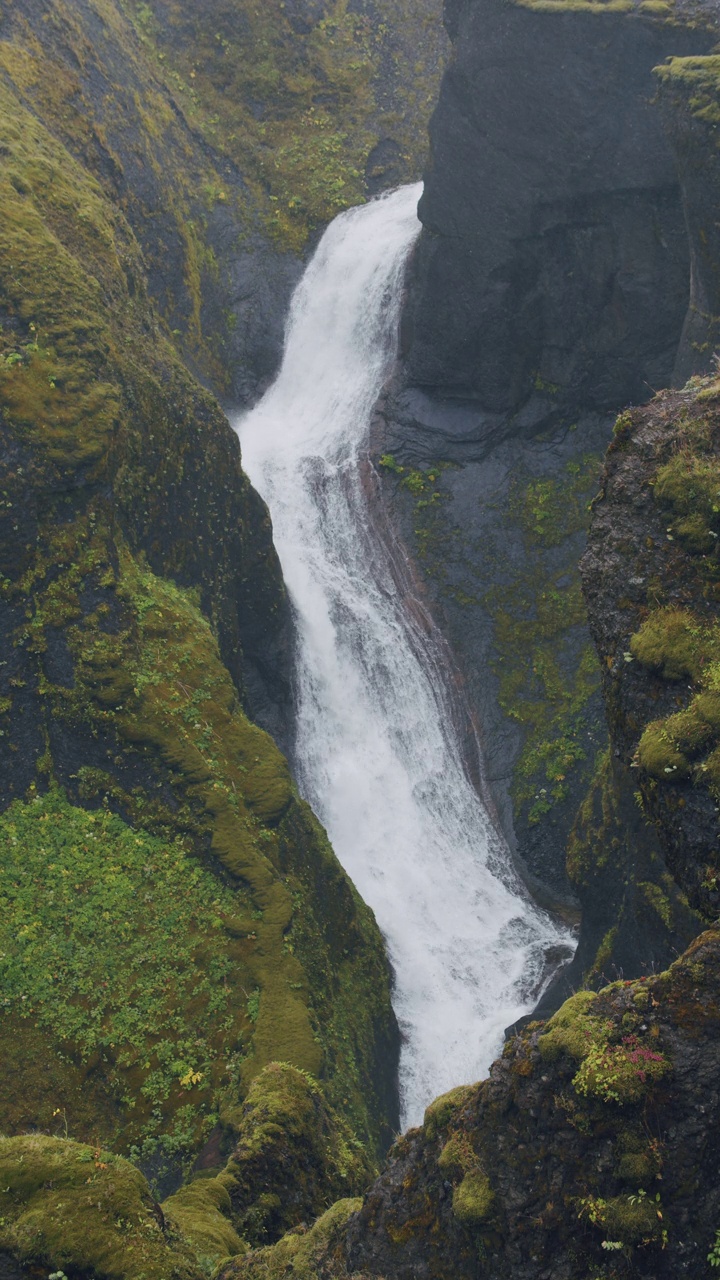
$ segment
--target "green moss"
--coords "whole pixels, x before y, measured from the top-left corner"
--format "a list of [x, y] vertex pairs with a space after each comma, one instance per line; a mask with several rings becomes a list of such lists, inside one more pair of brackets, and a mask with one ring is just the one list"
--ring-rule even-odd
[[581, 1060], [587, 1053], [600, 1024], [599, 1020], [589, 1014], [597, 998], [593, 991], [580, 991], [565, 1002], [555, 1015], [550, 1019], [544, 1032], [539, 1039], [538, 1047], [543, 1058], [553, 1062], [563, 1053], [577, 1060]]
[[[20, 936], [33, 978], [6, 1007], [16, 1021], [26, 1004], [42, 1027], [83, 1065], [99, 1055], [99, 1074], [118, 1095], [113, 1110], [99, 1097], [100, 1116], [69, 1115], [73, 1133], [101, 1132], [144, 1159], [190, 1159], [219, 1110], [237, 1102], [259, 1071], [278, 1056], [316, 1075], [325, 1072], [332, 1095], [375, 1150], [381, 1146], [384, 1120], [373, 1110], [372, 1085], [378, 1037], [391, 1019], [387, 967], [375, 921], [350, 887], [315, 819], [295, 795], [285, 761], [268, 735], [248, 721], [196, 596], [155, 575], [120, 542], [109, 544], [107, 530], [83, 518], [52, 533], [47, 554], [9, 592], [33, 600], [33, 615], [20, 626], [18, 639], [41, 663], [49, 630], [62, 625], [74, 664], [74, 682], [57, 686], [42, 676], [40, 685], [52, 720], [70, 733], [100, 734], [116, 743], [115, 765], [138, 753], [148, 782], [129, 795], [107, 771], [83, 767], [77, 781], [86, 798], [119, 804], [133, 821], [132, 829], [107, 811], [101, 817], [119, 851], [110, 863], [92, 861], [72, 874], [82, 893], [66, 891], [71, 864], [47, 862], [43, 823], [34, 821], [40, 806], [55, 805], [53, 835], [70, 860], [98, 819], [52, 792], [29, 809], [26, 838], [37, 852], [26, 873], [30, 934]], [[91, 924], [108, 954], [123, 946], [128, 968], [119, 965], [108, 988], [92, 985], [106, 953], [95, 959], [79, 945]], [[16, 828], [26, 807], [15, 805], [2, 821]], [[64, 967], [54, 952], [68, 950], [67, 932], [77, 939]], [[80, 612], [77, 602], [89, 592], [96, 602], [91, 613]], [[332, 891], [332, 914], [318, 895], [318, 884]], [[216, 861], [213, 868], [192, 854], [208, 847]], [[167, 852], [170, 881], [157, 879]], [[51, 947], [58, 909], [64, 927]], [[47, 1109], [48, 1099], [36, 1095], [35, 1106]], [[7, 955], [17, 965], [15, 941]]]
[[673, 929], [673, 911], [672, 904], [659, 885], [648, 882], [641, 882], [637, 885], [649, 903], [659, 916], [668, 929]]
[[0, 1250], [6, 1251], [25, 1267], [94, 1275], [105, 1280], [200, 1280], [201, 1274], [186, 1247], [161, 1226], [161, 1219], [142, 1174], [125, 1161], [96, 1148], [34, 1134], [0, 1141]]
[[308, 1075], [287, 1064], [272, 1063], [254, 1080], [242, 1107], [223, 1113], [223, 1123], [232, 1125], [238, 1143], [226, 1170], [235, 1226], [253, 1246], [276, 1240], [300, 1220], [309, 1221], [319, 1216], [328, 1202], [355, 1194], [369, 1184], [374, 1172], [359, 1142], [335, 1111], [329, 1106], [318, 1083]]
[[633, 1033], [618, 1037], [612, 1022], [591, 1010], [600, 1009], [597, 994], [582, 990], [567, 1001], [548, 1023], [546, 1031], [539, 1038], [538, 1045], [542, 1058], [550, 1063], [563, 1053], [581, 1063], [573, 1081], [576, 1092], [582, 1096], [623, 1105], [640, 1101], [655, 1082], [662, 1078], [669, 1069], [669, 1062], [662, 1054], [640, 1042]]
[[244, 1280], [317, 1280], [319, 1266], [324, 1258], [341, 1245], [344, 1230], [350, 1218], [362, 1208], [362, 1199], [345, 1199], [336, 1203], [317, 1220], [309, 1231], [302, 1233], [292, 1233], [285, 1236], [274, 1246], [252, 1252], [239, 1263], [230, 1263], [219, 1270], [216, 1280], [234, 1280], [235, 1276], [242, 1276]]
[[709, 660], [717, 657], [717, 642], [713, 634], [692, 614], [685, 609], [670, 606], [653, 611], [630, 640], [630, 652], [642, 665], [659, 672], [666, 680], [696, 679], [701, 676], [703, 668]]
[[597, 15], [633, 12], [635, 5], [634, 0], [512, 0], [521, 7], [544, 13], [562, 13], [566, 12], [589, 13]]
[[560, 475], [556, 476], [516, 479], [511, 488], [509, 506], [511, 516], [516, 519], [530, 543], [535, 546], [548, 547], [558, 546], [569, 537], [586, 527], [588, 515], [588, 498], [597, 488], [599, 465], [596, 455], [586, 455], [581, 459], [568, 462]]
[[639, 1193], [635, 1196], [615, 1197], [607, 1202], [605, 1221], [606, 1230], [612, 1238], [621, 1240], [628, 1245], [638, 1245], [659, 1242], [662, 1237], [662, 1213], [659, 1194], [652, 1199]]
[[656, 75], [667, 90], [680, 94], [692, 113], [701, 121], [715, 127], [720, 123], [720, 56], [713, 54], [709, 56], [674, 57], [665, 64], [654, 69]]
[[457, 1113], [469, 1098], [472, 1092], [472, 1086], [459, 1086], [435, 1099], [427, 1108], [424, 1115], [424, 1128], [428, 1140], [432, 1140], [438, 1133], [449, 1126]]
[[484, 1223], [490, 1217], [494, 1199], [494, 1194], [489, 1180], [486, 1175], [480, 1172], [471, 1172], [466, 1174], [453, 1192], [452, 1207], [453, 1215], [463, 1226], [474, 1227]]
[[668, 780], [677, 781], [686, 779], [691, 773], [689, 762], [675, 745], [663, 721], [649, 724], [644, 731], [638, 747], [636, 759], [639, 766], [650, 775], [663, 781]]
[[447, 1176], [452, 1177], [478, 1171], [478, 1159], [466, 1135], [455, 1130], [438, 1157], [438, 1168]]
[[658, 470], [654, 483], [655, 498], [661, 505], [670, 508], [675, 518], [671, 527], [672, 534], [693, 554], [714, 553], [720, 532], [720, 462], [714, 457], [705, 457], [686, 449], [674, 454], [670, 460]]
[[[3, 499], [28, 514], [28, 527], [0, 526], [1, 585], [27, 718], [7, 715], [14, 693], [0, 670], [3, 747], [38, 744], [33, 797], [61, 779], [28, 813], [58, 804], [53, 841], [66, 852], [80, 846], [83, 878], [73, 898], [40, 861], [45, 823], [27, 822], [37, 885], [17, 880], [44, 929], [13, 940], [5, 959], [32, 941], [28, 1009], [0, 1012], [3, 1061], [24, 1064], [21, 1089], [0, 1081], [0, 1127], [15, 1131], [51, 1121], [56, 1102], [74, 1135], [115, 1139], [158, 1173], [193, 1158], [221, 1108], [237, 1106], [257, 1072], [278, 1056], [316, 1074], [371, 1147], [379, 1149], [388, 1120], [377, 1100], [378, 1060], [393, 1054], [388, 968], [376, 923], [349, 886], [317, 822], [295, 794], [285, 760], [243, 711], [241, 634], [277, 636], [284, 599], [266, 512], [241, 473], [236, 440], [214, 400], [189, 376], [147, 298], [145, 262], [155, 273], [176, 230], [185, 283], [166, 306], [180, 308], [198, 366], [209, 368], [200, 348], [204, 281], [219, 269], [208, 250], [203, 217], [226, 194], [204, 143], [195, 151], [177, 102], [168, 96], [114, 0], [91, 0], [87, 17], [106, 33], [98, 46], [65, 0], [51, 0], [41, 22], [35, 10], [9, 10], [0, 45], [0, 393], [12, 460]], [[154, 193], [160, 159], [179, 176], [162, 189], [163, 231], [142, 226], [145, 209], [128, 174], [123, 207], [147, 235], [143, 251], [110, 194], [123, 169], [108, 140], [126, 108], [133, 160]], [[80, 75], [103, 85], [116, 57], [128, 80], [102, 99], [108, 133], [96, 121]], [[96, 939], [102, 984], [92, 991], [80, 942], [83, 927]], [[82, 835], [103, 821], [114, 858], [101, 866]], [[126, 965], [107, 975], [107, 953], [127, 937]], [[150, 866], [163, 910], [132, 856]], [[69, 670], [57, 679], [50, 658], [60, 652]], [[167, 940], [172, 919], [181, 933], [176, 949]], [[167, 850], [175, 879], [162, 876]]]
[[592, 967], [592, 973], [603, 974], [606, 968], [609, 968], [613, 958], [614, 949], [619, 933], [619, 927], [616, 925], [610, 928], [604, 936], [598, 948]]
[[219, 1263], [231, 1257], [246, 1253], [248, 1246], [240, 1237], [230, 1221], [232, 1209], [228, 1186], [232, 1187], [233, 1181], [229, 1175], [223, 1174], [213, 1178], [197, 1178], [164, 1202], [162, 1208], [165, 1218], [187, 1243], [196, 1258], [198, 1266], [209, 1275]]
[[[191, 119], [209, 141], [239, 164], [252, 193], [253, 203], [268, 228], [287, 246], [300, 250], [310, 231], [364, 198], [364, 180], [371, 154], [381, 138], [396, 140], [396, 176], [402, 181], [420, 176], [426, 148], [425, 127], [436, 98], [445, 44], [438, 13], [421, 0], [405, 0], [400, 8], [380, 3], [371, 17], [338, 0], [306, 13], [302, 27], [279, 0], [258, 6], [248, 0], [215, 0], [193, 15], [177, 0], [152, 0], [149, 5], [128, 4], [128, 12], [135, 17], [149, 53], [154, 49], [160, 73], [167, 78]], [[209, 201], [224, 196], [221, 182], [207, 185]]]
[[657, 1179], [662, 1170], [662, 1160], [659, 1153], [660, 1145], [655, 1139], [648, 1142], [647, 1136], [642, 1131], [638, 1133], [624, 1129], [618, 1140], [617, 1149], [619, 1158], [617, 1168], [618, 1176], [635, 1189], [639, 1188]]
[[714, 626], [702, 623], [687, 611], [669, 608], [654, 611], [631, 641], [631, 650], [644, 665], [659, 671], [664, 678], [674, 680], [690, 677], [698, 688], [685, 710], [649, 724], [644, 729], [637, 748], [635, 762], [643, 772], [662, 783], [676, 783], [690, 779], [709, 787], [713, 794], [720, 794], [720, 776], [718, 772], [718, 745], [720, 741], [720, 634]]
[[[586, 758], [587, 706], [599, 687], [599, 669], [592, 645], [576, 646], [576, 629], [586, 622], [576, 562], [575, 535], [583, 531], [588, 521], [588, 501], [596, 487], [600, 460], [590, 455], [567, 464], [564, 477], [516, 480], [510, 492], [509, 517], [524, 530], [526, 562], [510, 581], [492, 589], [484, 596], [495, 626], [495, 643], [499, 656], [492, 662], [500, 681], [499, 702], [507, 715], [522, 726], [525, 740], [514, 772], [513, 798], [517, 807], [525, 810], [529, 824], [536, 824], [569, 796], [570, 780], [583, 769]], [[558, 571], [556, 560], [543, 553], [563, 545], [567, 547], [567, 563]]]

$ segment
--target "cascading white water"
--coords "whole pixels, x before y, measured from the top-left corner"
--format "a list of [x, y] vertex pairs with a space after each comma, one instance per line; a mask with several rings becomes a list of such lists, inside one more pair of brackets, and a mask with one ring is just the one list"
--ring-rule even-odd
[[296, 613], [298, 638], [296, 770], [301, 788], [325, 825], [340, 861], [374, 912], [385, 937], [396, 976], [395, 1008], [403, 1034], [400, 1083], [405, 1123], [417, 1123], [427, 1102], [453, 1085], [478, 1079], [498, 1052], [504, 1028], [529, 1010], [541, 979], [547, 949], [571, 944], [570, 936], [534, 907], [517, 883], [507, 853], [465, 771], [432, 635], [416, 624], [400, 597], [384, 546], [373, 526], [360, 468], [373, 407], [393, 363], [405, 262], [420, 227], [415, 214], [421, 187], [407, 187], [340, 216], [330, 225], [293, 298], [280, 376], [255, 409], [237, 422], [246, 470], [270, 508], [276, 545]]

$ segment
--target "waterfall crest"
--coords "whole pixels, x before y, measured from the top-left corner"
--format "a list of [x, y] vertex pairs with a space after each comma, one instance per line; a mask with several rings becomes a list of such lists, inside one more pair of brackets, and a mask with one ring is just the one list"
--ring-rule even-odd
[[361, 470], [373, 408], [394, 360], [405, 263], [419, 230], [416, 209], [421, 187], [404, 188], [338, 217], [327, 230], [296, 291], [288, 321], [284, 360], [277, 380], [257, 406], [237, 422], [246, 471], [270, 508], [277, 548], [297, 619], [297, 733], [294, 765], [301, 789], [326, 827], [338, 858], [375, 914], [387, 943], [396, 978], [394, 1004], [403, 1035], [400, 1081], [404, 1122], [417, 1124], [428, 1101], [452, 1086], [480, 1078], [498, 1052], [504, 1027], [530, 1010], [543, 976], [548, 949], [573, 945], [571, 936], [533, 905], [516, 879], [508, 854], [466, 772], [453, 721], [450, 694], [432, 631], [417, 624], [402, 601], [383, 541], [373, 521]]

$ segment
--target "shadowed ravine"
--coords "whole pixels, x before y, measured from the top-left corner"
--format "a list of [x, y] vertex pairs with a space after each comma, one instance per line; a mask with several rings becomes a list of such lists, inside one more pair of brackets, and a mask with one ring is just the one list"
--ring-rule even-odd
[[407, 187], [339, 217], [328, 229], [294, 296], [287, 331], [284, 361], [278, 379], [255, 409], [237, 423], [246, 470], [270, 507], [277, 547], [297, 618], [295, 765], [301, 788], [327, 828], [338, 857], [373, 910], [385, 935], [396, 976], [395, 1007], [404, 1037], [400, 1081], [404, 1123], [417, 1123], [427, 1102], [450, 1086], [480, 1077], [498, 1051], [504, 1028], [530, 1009], [548, 972], [547, 951], [574, 941], [527, 898], [480, 798], [468, 779], [433, 638], [403, 606], [384, 547], [371, 518], [360, 470], [374, 404], [393, 362], [405, 263], [420, 227], [415, 213], [420, 187]]

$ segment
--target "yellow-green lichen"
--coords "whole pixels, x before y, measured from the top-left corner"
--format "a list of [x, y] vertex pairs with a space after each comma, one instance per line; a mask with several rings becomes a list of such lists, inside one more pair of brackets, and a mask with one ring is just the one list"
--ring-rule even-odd
[[453, 1214], [462, 1225], [470, 1227], [478, 1226], [483, 1223], [490, 1217], [494, 1199], [494, 1193], [489, 1179], [483, 1172], [474, 1171], [466, 1174], [453, 1192], [452, 1207]]

